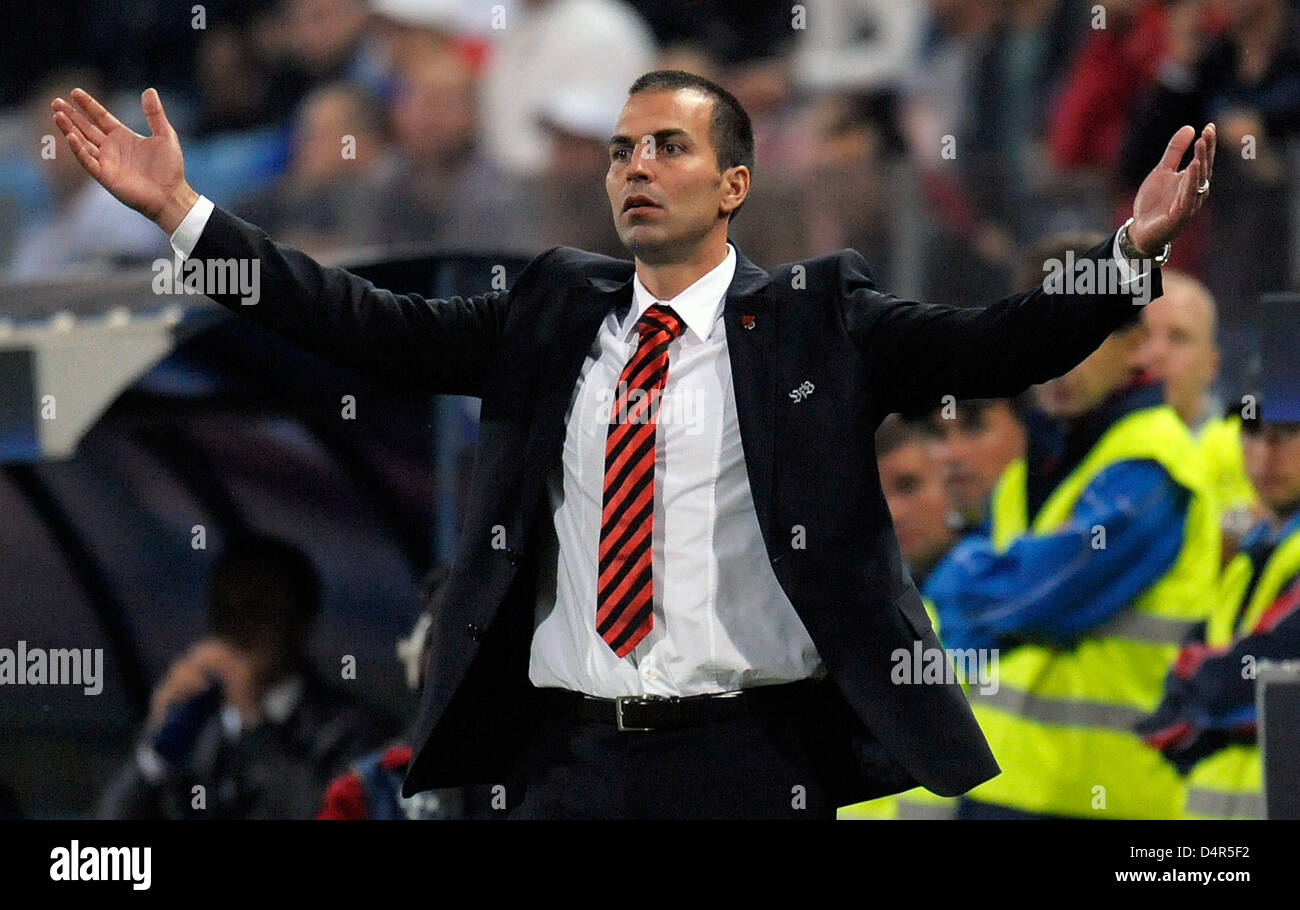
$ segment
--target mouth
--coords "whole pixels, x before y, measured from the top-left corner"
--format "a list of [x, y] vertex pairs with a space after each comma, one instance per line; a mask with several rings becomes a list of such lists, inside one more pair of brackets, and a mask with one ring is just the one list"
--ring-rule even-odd
[[624, 214], [648, 211], [661, 208], [658, 204], [653, 201], [650, 197], [639, 194], [627, 197], [624, 201], [622, 211]]

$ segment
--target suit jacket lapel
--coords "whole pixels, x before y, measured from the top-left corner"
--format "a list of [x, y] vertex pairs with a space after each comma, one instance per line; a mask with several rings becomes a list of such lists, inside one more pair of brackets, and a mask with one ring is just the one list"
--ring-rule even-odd
[[774, 538], [771, 526], [773, 514], [773, 465], [776, 391], [776, 318], [771, 296], [763, 292], [770, 282], [770, 276], [747, 259], [737, 247], [737, 266], [724, 306], [724, 321], [743, 453], [759, 526], [771, 552]]
[[[630, 267], [628, 278], [620, 282], [601, 280], [572, 289], [554, 333], [540, 342], [546, 345], [535, 360], [532, 386], [538, 390], [538, 404], [530, 430], [523, 461], [524, 465], [550, 466], [553, 459], [561, 457], [565, 428], [565, 416], [585, 358], [591, 347], [603, 319], [620, 300], [632, 296]], [[521, 499], [525, 526], [531, 524], [532, 512], [544, 488], [545, 470], [533, 470], [524, 477]]]

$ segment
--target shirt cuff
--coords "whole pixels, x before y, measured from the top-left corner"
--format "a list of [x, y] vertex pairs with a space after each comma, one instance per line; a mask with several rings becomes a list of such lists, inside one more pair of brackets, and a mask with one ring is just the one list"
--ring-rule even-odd
[[[1121, 288], [1126, 288], [1135, 281], [1146, 278], [1152, 272], [1149, 264], [1140, 271], [1134, 267], [1133, 263], [1126, 259], [1121, 252], [1118, 240], [1119, 233], [1117, 230], [1112, 245], [1112, 257], [1117, 263], [1119, 284]], [[1149, 263], [1151, 260], [1138, 260]]]
[[170, 237], [171, 246], [181, 258], [186, 259], [191, 255], [214, 208], [213, 202], [205, 196], [201, 195]]

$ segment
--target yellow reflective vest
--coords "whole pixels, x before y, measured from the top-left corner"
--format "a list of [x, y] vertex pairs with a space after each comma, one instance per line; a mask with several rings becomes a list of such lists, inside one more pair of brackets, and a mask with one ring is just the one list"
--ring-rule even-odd
[[1221, 512], [1247, 508], [1255, 503], [1257, 497], [1245, 471], [1241, 442], [1241, 418], [1235, 414], [1227, 417], [1213, 417], [1206, 421], [1195, 433], [1197, 444], [1205, 457], [1210, 484]]
[[[1209, 647], [1228, 649], [1253, 632], [1267, 609], [1278, 597], [1286, 584], [1300, 573], [1300, 530], [1281, 540], [1260, 568], [1255, 566], [1246, 553], [1239, 553], [1226, 565], [1219, 583], [1217, 603], [1207, 625], [1205, 642]], [[1263, 818], [1262, 763], [1258, 746], [1253, 743], [1233, 743], [1199, 761], [1188, 776], [1186, 815], [1192, 818]], [[1245, 595], [1257, 573], [1259, 579], [1248, 600]]]
[[1181, 818], [1186, 787], [1174, 768], [1137, 736], [1132, 725], [1155, 708], [1162, 694], [1164, 675], [1186, 633], [1208, 616], [1219, 562], [1219, 519], [1203, 457], [1187, 428], [1172, 409], [1164, 405], [1132, 411], [1110, 427], [1075, 469], [1052, 491], [1030, 526], [1027, 513], [1026, 464], [1021, 459], [1008, 466], [995, 489], [992, 505], [992, 543], [1002, 552], [1021, 534], [1049, 534], [1065, 526], [1086, 486], [1107, 467], [1128, 460], [1153, 460], [1190, 494], [1181, 548], [1170, 569], [1131, 603], [1069, 647], [1022, 643], [1001, 656], [997, 692], [969, 691], [974, 711], [1003, 772], [970, 792], [970, 798], [1023, 811], [1082, 817], [1137, 818]]

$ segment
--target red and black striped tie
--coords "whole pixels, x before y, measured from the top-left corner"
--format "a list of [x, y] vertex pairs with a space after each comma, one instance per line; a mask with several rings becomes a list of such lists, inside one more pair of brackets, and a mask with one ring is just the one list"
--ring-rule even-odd
[[670, 307], [655, 304], [648, 308], [638, 323], [640, 343], [620, 375], [607, 433], [603, 501], [597, 589], [597, 631], [618, 657], [627, 656], [653, 626], [652, 531], [654, 508], [654, 478], [658, 405], [668, 374], [668, 345], [684, 331], [684, 323]]

